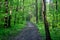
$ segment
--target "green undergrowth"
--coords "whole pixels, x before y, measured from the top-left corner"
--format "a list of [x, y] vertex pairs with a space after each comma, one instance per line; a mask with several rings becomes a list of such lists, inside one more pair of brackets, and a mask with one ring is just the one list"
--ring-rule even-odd
[[45, 30], [44, 23], [42, 22], [40, 22], [36, 25], [38, 25], [39, 32], [42, 38], [42, 40], [45, 40]]
[[17, 35], [17, 33], [21, 31], [25, 26], [25, 22], [24, 20], [22, 24], [20, 24], [12, 25], [11, 27], [7, 28], [0, 28], [0, 40], [10, 40], [9, 37], [13, 37]]
[[[53, 28], [50, 26], [49, 25], [50, 35], [52, 40], [60, 40], [60, 28], [58, 27]], [[36, 25], [38, 25], [39, 32], [42, 37], [42, 40], [45, 40], [46, 36], [45, 38], [46, 34], [45, 36], [45, 30], [44, 23], [42, 22], [40, 22]]]
[[50, 32], [52, 40], [60, 40], [60, 28], [57, 27], [53, 29], [50, 29]]

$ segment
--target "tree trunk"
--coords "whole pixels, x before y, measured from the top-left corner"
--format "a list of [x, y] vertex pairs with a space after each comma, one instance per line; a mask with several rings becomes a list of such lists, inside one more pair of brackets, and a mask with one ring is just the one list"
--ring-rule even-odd
[[14, 26], [16, 23], [16, 12], [15, 14], [14, 21]]
[[41, 5], [40, 3], [41, 6], [40, 11], [39, 14], [40, 12], [39, 18], [40, 16], [40, 21], [43, 21], [43, 10], [44, 12], [43, 8], [44, 6], [43, 5], [43, 1], [41, 0]]
[[44, 22], [45, 28], [46, 36], [46, 40], [51, 40], [49, 29], [48, 20], [47, 22], [46, 13], [46, 0], [43, 0], [43, 4], [44, 8], [42, 9], [44, 9], [43, 14]]
[[1, 6], [2, 2], [0, 2], [0, 8], [1, 10]]
[[6, 12], [5, 10], [6, 15], [4, 20], [5, 22], [4, 27], [7, 28], [8, 26], [8, 15], [7, 17], [8, 13], [8, 0], [5, 0]]
[[24, 19], [24, 0], [23, 1], [23, 21]]
[[56, 1], [56, 11], [57, 9], [57, 0]]
[[12, 26], [10, 25], [11, 23], [11, 15], [9, 15], [8, 20], [8, 27]]
[[[17, 13], [16, 14], [15, 12], [14, 23], [15, 26], [17, 19], [16, 15], [17, 17]], [[16, 11], [16, 13], [18, 10], [18, 6], [17, 4]]]
[[38, 1], [36, 0], [36, 23], [38, 23]]
[[57, 21], [56, 27], [58, 23], [58, 4], [57, 6], [58, 2], [57, 0], [56, 1], [56, 23]]

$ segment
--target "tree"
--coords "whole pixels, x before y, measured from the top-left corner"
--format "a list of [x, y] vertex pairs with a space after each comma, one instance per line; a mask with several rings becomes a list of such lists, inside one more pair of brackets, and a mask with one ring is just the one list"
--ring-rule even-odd
[[23, 21], [25, 19], [24, 14], [24, 0], [23, 1]]
[[57, 27], [58, 21], [58, 14], [57, 10], [58, 12], [57, 6], [58, 8], [57, 2], [58, 4], [57, 0], [53, 0], [53, 12], [54, 10], [53, 15], [52, 27], [53, 28]]
[[8, 4], [8, 0], [5, 0], [5, 4], [6, 10], [5, 11], [6, 15], [4, 19], [5, 23], [5, 25], [4, 23], [5, 28], [10, 27], [11, 21], [10, 23], [11, 19], [11, 11], [10, 9], [10, 14], [7, 13], [9, 13], [8, 8], [9, 10]]
[[40, 7], [39, 14], [40, 12], [39, 17], [40, 21], [42, 21], [43, 20], [42, 11], [43, 4], [41, 0]]
[[46, 40], [51, 40], [49, 29], [48, 20], [47, 22], [46, 13], [46, 0], [43, 0], [43, 16], [45, 28], [46, 36]]
[[38, 23], [38, 0], [36, 0], [36, 23]]
[[56, 11], [57, 9], [57, 0], [56, 1]]
[[4, 26], [5, 26], [6, 29], [8, 26], [8, 15], [7, 17], [8, 13], [8, 0], [5, 0], [6, 12], [5, 10], [6, 15], [4, 20], [5, 22]]
[[17, 19], [17, 18], [18, 6], [17, 4], [16, 8], [16, 12], [15, 15], [14, 19], [15, 17], [14, 24], [15, 26]]
[[0, 9], [1, 7], [1, 1], [0, 3]]
[[[57, 10], [58, 7], [57, 3], [58, 5], [58, 1], [56, 0], [56, 22], [58, 25], [58, 8]], [[56, 24], [56, 26], [57, 26], [57, 25]]]

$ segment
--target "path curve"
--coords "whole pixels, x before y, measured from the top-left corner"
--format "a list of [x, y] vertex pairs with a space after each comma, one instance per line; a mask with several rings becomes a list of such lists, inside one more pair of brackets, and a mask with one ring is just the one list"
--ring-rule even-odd
[[36, 27], [34, 27], [36, 26], [32, 24], [34, 23], [28, 22], [27, 23], [27, 27], [24, 29], [23, 30], [20, 34], [19, 33], [17, 37], [15, 37], [15, 40], [41, 40], [41, 36], [40, 36]]

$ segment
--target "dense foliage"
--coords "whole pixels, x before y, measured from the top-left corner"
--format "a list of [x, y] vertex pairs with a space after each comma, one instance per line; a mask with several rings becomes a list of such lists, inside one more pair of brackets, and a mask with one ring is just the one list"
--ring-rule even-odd
[[[27, 21], [29, 21], [36, 24], [37, 25], [37, 27], [39, 29], [40, 34], [42, 35], [43, 40], [47, 37], [45, 37], [46, 35], [45, 35], [45, 26], [44, 26], [43, 14], [42, 14], [43, 11], [42, 9], [43, 9], [43, 3], [42, 0], [37, 0], [37, 3], [36, 0], [0, 0], [0, 40], [8, 40], [9, 39], [9, 36], [16, 36], [18, 32], [18, 31], [21, 31], [21, 29], [23, 29], [25, 26], [27, 22]], [[46, 2], [46, 17], [48, 22], [48, 25], [49, 25], [49, 31], [50, 31], [51, 37], [53, 40], [60, 40], [60, 9], [59, 8], [60, 8], [60, 0], [50, 0], [49, 3], [48, 2]], [[10, 26], [7, 27], [5, 27], [5, 25], [9, 25], [9, 23], [10, 23]], [[38, 23], [35, 22], [38, 21]], [[5, 17], [7, 17], [6, 19]], [[38, 20], [37, 20], [38, 17]], [[57, 2], [57, 3], [56, 3]], [[7, 22], [6, 21], [7, 21]], [[9, 22], [10, 21], [10, 22]], [[4, 39], [3, 39], [4, 38]]]

